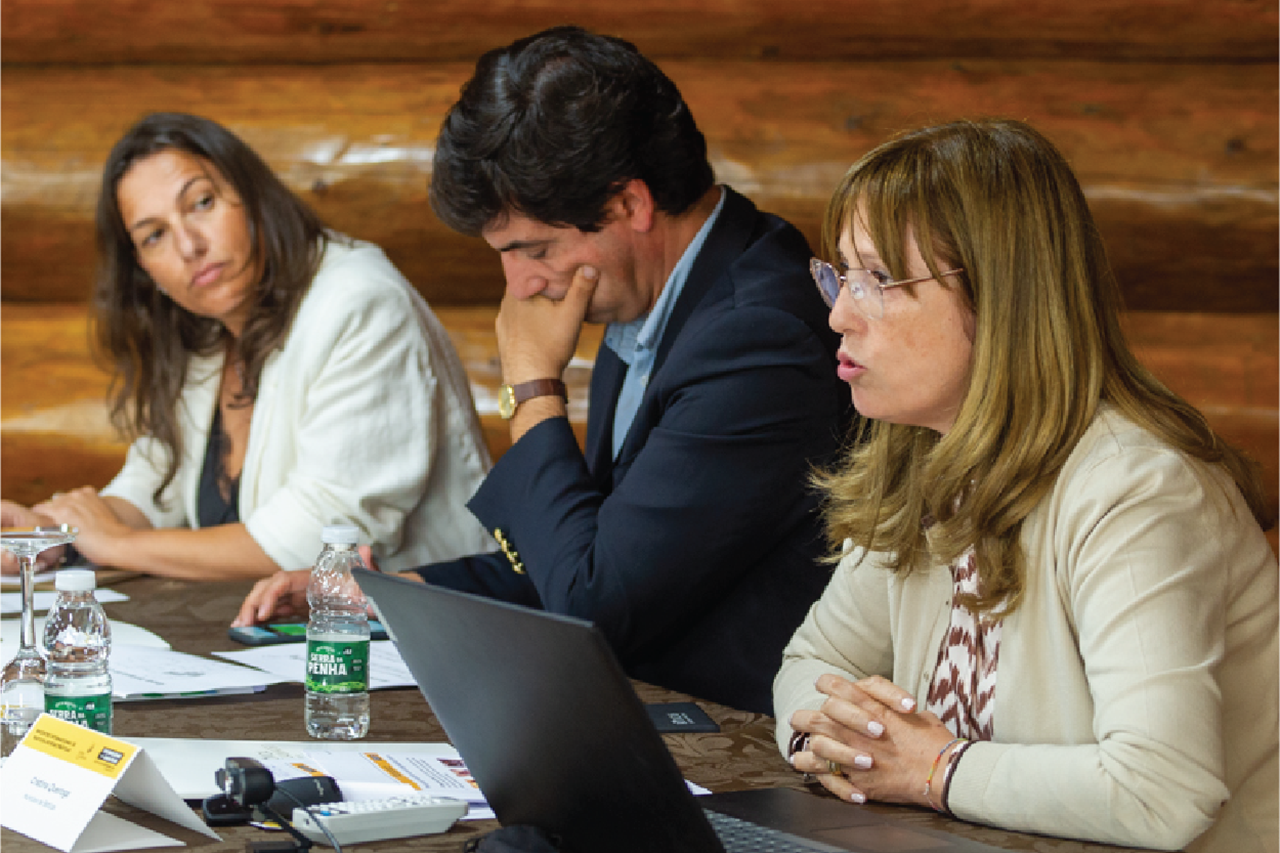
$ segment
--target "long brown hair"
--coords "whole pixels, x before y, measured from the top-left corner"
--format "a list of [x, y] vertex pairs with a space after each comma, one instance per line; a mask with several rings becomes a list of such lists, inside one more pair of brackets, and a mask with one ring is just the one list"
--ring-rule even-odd
[[181, 113], [154, 113], [140, 120], [115, 144], [104, 166], [96, 213], [98, 266], [90, 318], [96, 353], [112, 369], [111, 416], [113, 424], [130, 440], [146, 435], [160, 442], [169, 454], [165, 475], [154, 495], [156, 502], [176, 475], [183, 452], [177, 409], [192, 355], [212, 355], [230, 339], [220, 322], [188, 312], [162, 293], [137, 261], [135, 248], [120, 213], [117, 192], [120, 181], [136, 162], [168, 149], [184, 151], [211, 164], [232, 187], [245, 208], [254, 263], [261, 261], [262, 276], [257, 286], [251, 313], [232, 354], [244, 367], [243, 401], [256, 399], [262, 368], [270, 353], [283, 341], [319, 264], [327, 238], [323, 223], [302, 201], [289, 191], [255, 152], [231, 132], [209, 119]]
[[[1053, 486], [1059, 471], [1104, 402], [1185, 454], [1225, 468], [1264, 528], [1269, 524], [1256, 465], [1214, 435], [1202, 414], [1159, 382], [1131, 353], [1120, 327], [1121, 296], [1082, 191], [1064, 158], [1046, 138], [1020, 121], [955, 122], [908, 133], [870, 151], [847, 172], [827, 208], [823, 238], [829, 255], [858, 216], [895, 279], [907, 276], [904, 237], [912, 228], [930, 273], [961, 266], [964, 274], [937, 278], [943, 286], [959, 287], [976, 315], [970, 386], [952, 429], [944, 436], [926, 428], [877, 422], [866, 424], [866, 441], [851, 448], [839, 467], [816, 478], [826, 493], [825, 516], [833, 549], [848, 538], [870, 551], [887, 552], [893, 569], [906, 573], [935, 561], [949, 563], [974, 546], [982, 595], [969, 603], [977, 610], [1013, 611], [1024, 588], [1025, 565], [1018, 539], [1024, 520]], [[932, 518], [927, 538], [921, 521]]]

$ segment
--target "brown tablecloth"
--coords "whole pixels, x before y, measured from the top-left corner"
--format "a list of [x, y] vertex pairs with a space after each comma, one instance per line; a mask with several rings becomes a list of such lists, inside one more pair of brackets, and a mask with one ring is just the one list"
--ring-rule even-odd
[[[303, 691], [301, 685], [275, 685], [259, 695], [119, 703], [114, 710], [114, 736], [127, 740], [132, 736], [303, 741], [308, 739], [303, 723]], [[131, 600], [104, 605], [109, 618], [142, 626], [163, 637], [175, 650], [203, 655], [236, 647], [225, 631], [249, 588], [248, 582], [200, 583], [137, 576], [112, 584]], [[663, 735], [685, 777], [716, 792], [758, 787], [803, 787], [800, 778], [780, 757], [773, 740], [773, 718], [697, 700], [721, 728], [721, 733]], [[370, 742], [443, 742], [447, 739], [421, 694], [412, 688], [372, 692]], [[893, 810], [919, 826], [946, 830], [1005, 849], [1043, 853], [1101, 853], [1123, 849], [1003, 831], [947, 819], [927, 810], [871, 804], [862, 808]], [[112, 799], [105, 807], [111, 812], [181, 840], [200, 851], [244, 851], [246, 842], [273, 840], [265, 831], [249, 827], [217, 828], [223, 840], [218, 843]], [[372, 851], [460, 851], [466, 840], [498, 826], [494, 821], [463, 821], [441, 835], [360, 845], [358, 849]], [[6, 853], [23, 853], [50, 849], [10, 830], [1, 830], [0, 843]], [[638, 682], [637, 691], [644, 702], [682, 701], [691, 697]], [[16, 807], [0, 798], [0, 809]]]

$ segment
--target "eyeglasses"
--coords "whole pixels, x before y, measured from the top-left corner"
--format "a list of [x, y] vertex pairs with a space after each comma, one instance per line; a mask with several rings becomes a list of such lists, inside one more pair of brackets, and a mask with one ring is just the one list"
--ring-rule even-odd
[[[843, 275], [831, 264], [813, 257], [810, 262], [811, 274], [828, 308], [834, 307], [842, 285], [847, 286], [857, 308], [864, 315], [873, 319], [881, 319], [884, 314], [884, 290], [935, 279], [933, 275], [897, 281], [890, 279], [880, 272], [859, 268], [851, 268]], [[962, 267], [940, 272], [937, 277], [949, 276], [963, 272]]]

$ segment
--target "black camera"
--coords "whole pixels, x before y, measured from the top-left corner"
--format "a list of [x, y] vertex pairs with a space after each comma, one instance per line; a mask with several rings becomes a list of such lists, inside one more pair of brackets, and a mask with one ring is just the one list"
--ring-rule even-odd
[[269, 801], [276, 789], [273, 774], [258, 761], [252, 758], [232, 757], [227, 759], [223, 768], [215, 771], [215, 781], [227, 797], [239, 806], [250, 806]]
[[259, 762], [252, 758], [231, 757], [226, 760], [224, 767], [215, 771], [215, 782], [223, 793], [204, 799], [202, 807], [205, 822], [210, 826], [228, 826], [245, 824], [255, 819], [254, 806], [269, 800], [275, 791], [275, 783], [272, 773]]
[[206, 823], [211, 826], [243, 825], [252, 821], [275, 820], [280, 823], [279, 814], [290, 814], [295, 806], [306, 806], [342, 800], [342, 795], [334, 779], [328, 776], [310, 776], [285, 780], [276, 783], [270, 770], [253, 758], [231, 757], [226, 759], [224, 767], [215, 771], [215, 781], [223, 793], [204, 799], [203, 814]]

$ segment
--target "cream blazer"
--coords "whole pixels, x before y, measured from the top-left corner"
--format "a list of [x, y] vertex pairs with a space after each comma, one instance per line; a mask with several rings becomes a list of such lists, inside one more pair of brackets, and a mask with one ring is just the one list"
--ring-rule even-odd
[[[1052, 491], [1026, 520], [1021, 539], [1029, 570], [1024, 602], [1003, 624], [994, 700], [994, 740], [972, 744], [955, 769], [948, 803], [958, 817], [1005, 828], [1144, 847], [1237, 853], [1277, 850], [1278, 750], [1277, 560], [1234, 485], [1222, 471], [1189, 459], [1113, 412], [1102, 411], [1071, 454]], [[878, 673], [914, 693], [923, 708], [949, 615], [952, 583], [945, 565], [902, 578], [883, 569], [878, 555], [851, 549], [786, 650], [774, 687], [778, 745], [785, 753], [793, 711], [822, 705], [813, 682], [825, 671], [856, 679]]]
[[[320, 528], [329, 523], [353, 523], [361, 529], [361, 542], [371, 544], [381, 568], [393, 571], [488, 550], [496, 545], [465, 506], [491, 465], [462, 365], [446, 333], [426, 303], [376, 246], [334, 236], [284, 343], [265, 363], [253, 414], [239, 494], [240, 517], [255, 540], [282, 569], [309, 568], [321, 549]], [[157, 528], [196, 527], [198, 485], [217, 399], [223, 356], [193, 359], [180, 403], [184, 457], [160, 504], [151, 498], [162, 477], [167, 451], [146, 436], [131, 445], [123, 469], [101, 494], [123, 498], [139, 508]]]

